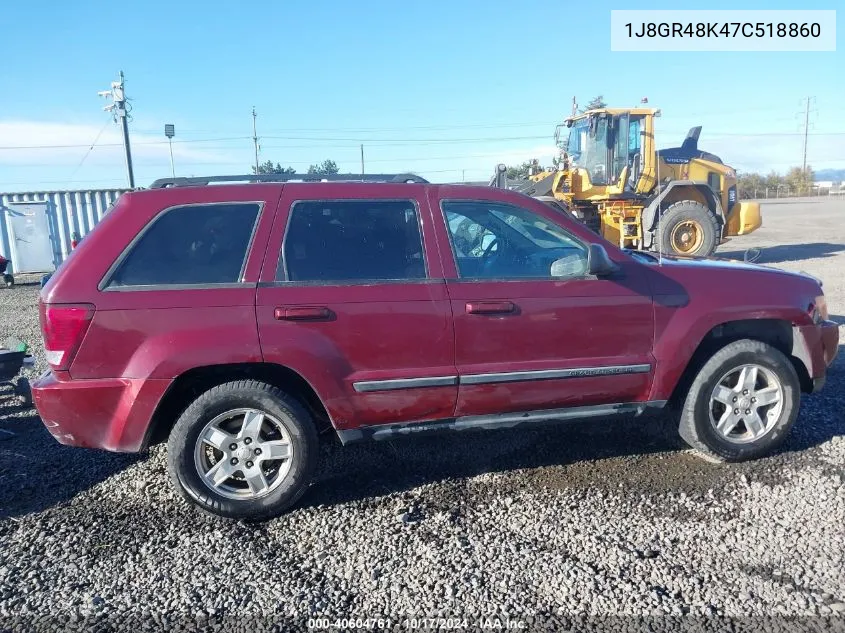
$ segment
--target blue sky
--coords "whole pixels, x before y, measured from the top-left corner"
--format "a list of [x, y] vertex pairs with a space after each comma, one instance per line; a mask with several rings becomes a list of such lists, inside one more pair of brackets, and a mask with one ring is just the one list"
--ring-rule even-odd
[[[431, 0], [425, 3], [313, 1], [291, 0], [240, 7], [231, 2], [51, 2], [6, 3], [0, 18], [0, 149], [0, 161], [0, 191], [116, 187], [126, 183], [118, 131], [97, 96], [123, 69], [133, 107], [131, 127], [137, 184], [144, 186], [171, 171], [163, 124], [176, 124], [174, 150], [177, 175], [247, 172], [253, 161], [251, 108], [256, 107], [262, 157], [304, 170], [311, 163], [333, 158], [343, 170], [359, 171], [359, 143], [365, 144], [366, 171], [414, 171], [435, 181], [487, 179], [497, 162], [516, 163], [533, 156], [551, 161], [554, 127], [570, 109], [573, 94], [583, 103], [599, 93], [612, 105], [637, 105], [643, 96], [664, 112], [658, 127], [658, 144], [676, 146], [691, 125], [704, 125], [700, 144], [742, 170], [784, 170], [801, 161], [802, 98], [813, 96], [808, 162], [816, 168], [845, 168], [845, 57], [839, 35], [836, 53], [613, 53], [608, 40], [611, 8], [677, 8], [677, 2], [571, 3], [519, 9], [516, 2]], [[797, 3], [773, 2], [709, 2], [705, 8], [796, 8]], [[801, 8], [837, 9], [842, 2], [826, 1]], [[80, 145], [66, 148], [33, 149], [45, 145]]]

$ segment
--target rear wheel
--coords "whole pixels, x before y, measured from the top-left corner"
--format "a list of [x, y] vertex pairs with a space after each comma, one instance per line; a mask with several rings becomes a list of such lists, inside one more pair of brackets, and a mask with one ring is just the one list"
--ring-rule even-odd
[[731, 343], [714, 354], [703, 366], [695, 378], [684, 400], [679, 418], [679, 434], [690, 446], [711, 456], [728, 461], [743, 461], [761, 456], [771, 451], [786, 438], [797, 416], [800, 403], [800, 383], [794, 367], [782, 352], [767, 344], [757, 341], [746, 339]]
[[659, 222], [657, 234], [657, 246], [660, 251], [667, 255], [695, 256], [704, 257], [710, 256], [717, 248], [719, 237], [719, 226], [716, 216], [703, 204], [689, 200], [683, 200], [670, 205], [664, 212]]
[[171, 477], [184, 497], [204, 510], [224, 517], [251, 520], [262, 520], [281, 514], [298, 500], [310, 485], [317, 457], [317, 433], [311, 417], [299, 402], [275, 387], [257, 381], [238, 381], [217, 386], [198, 397], [179, 418], [168, 441], [168, 464]]

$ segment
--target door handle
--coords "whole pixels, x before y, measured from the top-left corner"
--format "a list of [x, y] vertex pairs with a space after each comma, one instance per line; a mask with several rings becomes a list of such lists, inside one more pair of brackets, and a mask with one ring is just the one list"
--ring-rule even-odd
[[274, 318], [277, 320], [300, 321], [309, 321], [330, 320], [333, 314], [327, 307], [319, 306], [302, 306], [300, 307], [276, 307], [274, 311]]
[[478, 302], [470, 302], [466, 303], [466, 314], [504, 314], [516, 312], [516, 305], [509, 301], [480, 301]]

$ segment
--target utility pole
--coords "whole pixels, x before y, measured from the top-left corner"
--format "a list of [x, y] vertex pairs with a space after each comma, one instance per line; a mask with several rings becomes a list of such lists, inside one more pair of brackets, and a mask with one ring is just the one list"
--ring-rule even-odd
[[807, 153], [808, 135], [809, 123], [810, 101], [809, 95], [806, 99], [804, 133], [803, 157], [802, 170], [802, 174], [806, 174], [807, 166]]
[[256, 175], [259, 174], [259, 152], [257, 132], [257, 126], [256, 121], [257, 115], [254, 105], [252, 110], [253, 124], [253, 130], [254, 134], [253, 136], [255, 156], [255, 171]]
[[116, 123], [119, 118], [121, 123], [123, 136], [123, 141], [128, 179], [130, 189], [134, 189], [135, 185], [128, 128], [128, 112], [126, 106], [126, 102], [124, 86], [124, 73], [120, 70], [119, 77], [119, 81], [111, 83], [111, 89], [97, 93], [102, 97], [111, 98], [112, 103], [104, 107], [103, 109], [112, 113]]
[[360, 145], [361, 163], [361, 174], [363, 178], [365, 171], [364, 152], [364, 148], [363, 144]]
[[574, 116], [577, 112], [577, 103], [576, 96], [573, 96], [572, 101], [572, 110], [571, 114]]

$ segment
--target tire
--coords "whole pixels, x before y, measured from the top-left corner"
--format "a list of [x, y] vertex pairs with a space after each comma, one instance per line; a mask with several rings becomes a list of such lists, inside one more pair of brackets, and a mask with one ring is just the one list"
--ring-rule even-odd
[[[318, 456], [318, 437], [312, 417], [299, 401], [274, 386], [256, 381], [237, 381], [219, 385], [202, 394], [185, 410], [176, 423], [167, 442], [167, 458], [170, 475], [178, 490], [186, 500], [205, 511], [222, 517], [251, 521], [261, 521], [280, 515], [294, 504], [305, 492], [311, 483]], [[247, 416], [236, 412], [245, 410], [262, 414], [258, 426], [263, 439], [256, 433], [246, 429]], [[286, 442], [289, 447], [288, 459], [265, 462], [272, 450], [271, 443], [281, 445]], [[238, 470], [214, 487], [203, 476], [203, 472], [211, 473], [216, 466], [221, 476], [230, 470]], [[215, 443], [223, 446], [226, 453], [199, 439], [202, 433], [214, 435]], [[258, 474], [269, 489], [257, 494], [251, 484]], [[270, 470], [277, 466], [278, 470], [275, 479], [265, 474], [265, 467]], [[208, 428], [223, 432], [220, 442], [216, 433]], [[253, 475], [249, 483], [245, 475], [248, 471]], [[256, 457], [260, 451], [264, 446], [264, 455]], [[237, 432], [240, 417], [241, 430]]]
[[[708, 257], [714, 253], [719, 241], [719, 224], [715, 215], [703, 204], [690, 200], [684, 200], [672, 204], [664, 211], [657, 228], [657, 249], [664, 254], [670, 256], [683, 256]], [[684, 231], [685, 227], [695, 227], [695, 236], [690, 238], [689, 247], [686, 251], [680, 245], [684, 242], [683, 237], [692, 231]]]
[[[769, 453], [784, 441], [796, 419], [800, 405], [800, 382], [794, 366], [784, 354], [770, 345], [755, 340], [743, 339], [728, 344], [706, 361], [695, 377], [679, 411], [678, 430], [681, 437], [689, 446], [710, 457], [725, 461], [736, 462], [754, 459]], [[729, 437], [717, 429], [717, 425], [724, 419], [724, 428], [730, 427], [739, 416], [744, 419], [734, 427]], [[757, 376], [755, 386], [745, 394], [741, 384], [749, 385], [744, 378]], [[774, 399], [774, 387], [779, 389], [778, 402], [760, 406], [760, 401]], [[730, 418], [731, 411], [718, 400], [726, 400], [741, 415]], [[742, 374], [741, 366], [757, 366], [756, 373]], [[749, 417], [743, 414], [755, 410], [760, 427]], [[732, 383], [734, 374], [737, 378], [737, 384]], [[726, 391], [724, 385], [733, 388]], [[752, 423], [746, 426], [746, 418]], [[721, 384], [719, 391], [714, 390]]]

